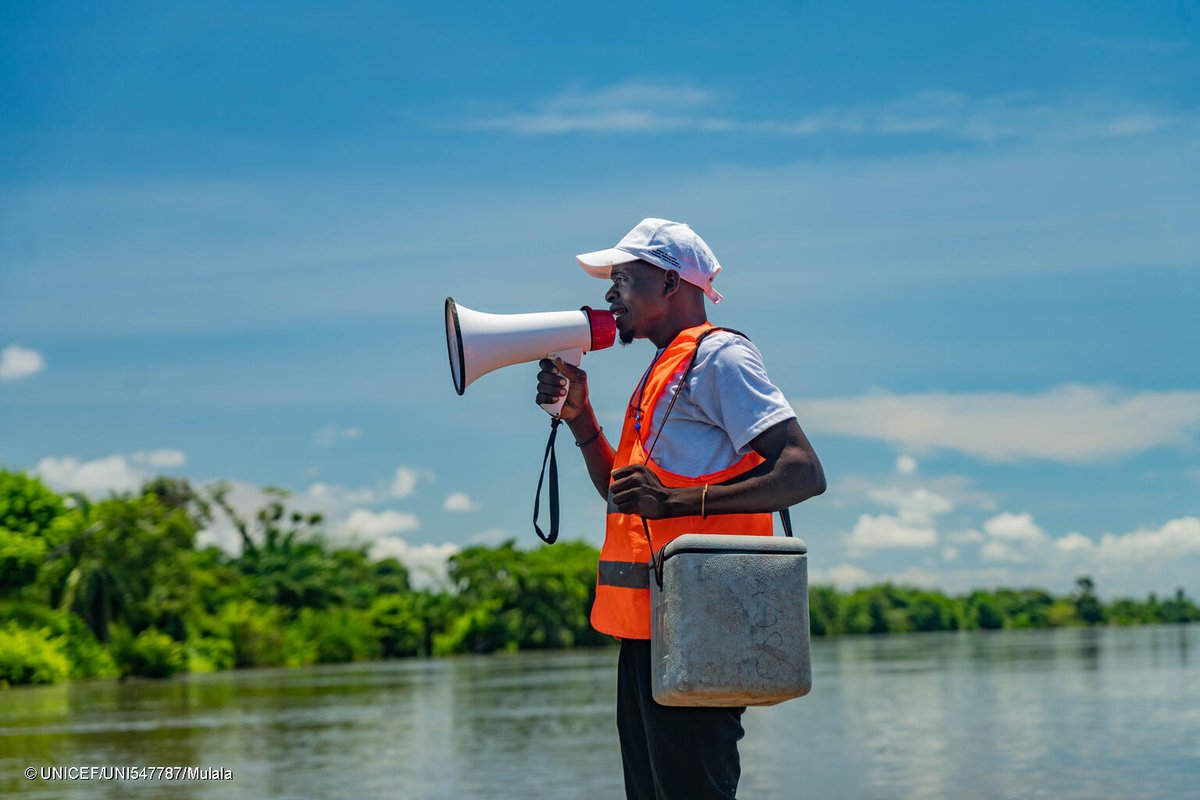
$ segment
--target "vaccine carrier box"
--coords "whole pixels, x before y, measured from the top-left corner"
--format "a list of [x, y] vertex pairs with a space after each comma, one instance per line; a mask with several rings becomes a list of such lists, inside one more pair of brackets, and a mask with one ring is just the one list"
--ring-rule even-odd
[[684, 534], [664, 547], [660, 557], [661, 583], [651, 578], [651, 635], [652, 691], [655, 701], [666, 706], [742, 706], [771, 705], [807, 694], [811, 688], [811, 667], [806, 544], [794, 537]]

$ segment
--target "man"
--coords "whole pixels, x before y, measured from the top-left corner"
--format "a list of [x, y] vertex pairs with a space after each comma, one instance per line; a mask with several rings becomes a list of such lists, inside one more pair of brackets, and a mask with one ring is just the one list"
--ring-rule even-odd
[[722, 298], [711, 284], [722, 268], [704, 241], [684, 224], [649, 217], [612, 248], [576, 257], [590, 275], [612, 281], [606, 296], [623, 345], [644, 337], [658, 348], [653, 362], [633, 392], [616, 449], [605, 437], [588, 398], [586, 372], [560, 361], [541, 360], [536, 402], [547, 403], [566, 395], [561, 416], [573, 433], [597, 490], [608, 502], [605, 543], [600, 560], [592, 623], [597, 630], [621, 638], [618, 672], [618, 726], [628, 798], [734, 798], [741, 771], [737, 743], [742, 736], [741, 708], [665, 707], [651, 697], [649, 563], [651, 555], [681, 533], [772, 534], [772, 514], [825, 491], [823, 468], [781, 392], [768, 380], [759, 351], [740, 334], [709, 330], [704, 297], [716, 303]]

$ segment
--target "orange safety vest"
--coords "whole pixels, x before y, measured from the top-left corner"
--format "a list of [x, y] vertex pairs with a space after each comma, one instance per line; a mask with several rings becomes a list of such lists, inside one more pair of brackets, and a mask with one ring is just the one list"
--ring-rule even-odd
[[[621, 638], [650, 639], [650, 548], [640, 515], [620, 513], [613, 504], [610, 483], [605, 539], [598, 566], [596, 595], [591, 614], [591, 625], [598, 631]], [[666, 487], [679, 487], [723, 483], [758, 466], [765, 460], [752, 450], [725, 470], [704, 475], [690, 476], [669, 472], [647, 458], [647, 448], [653, 449], [652, 414], [658, 402], [674, 377], [691, 365], [701, 335], [714, 327], [706, 322], [681, 332], [657, 358], [630, 400], [613, 464], [613, 470], [632, 464], [645, 464]], [[684, 533], [773, 535], [772, 513], [739, 513], [667, 518], [646, 521], [656, 552]]]

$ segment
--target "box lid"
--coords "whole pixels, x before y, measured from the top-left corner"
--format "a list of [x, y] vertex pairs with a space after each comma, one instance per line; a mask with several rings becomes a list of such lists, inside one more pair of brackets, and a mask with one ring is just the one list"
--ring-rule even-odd
[[794, 537], [772, 536], [709, 534], [684, 534], [671, 541], [663, 550], [663, 560], [682, 553], [792, 555], [802, 555], [807, 553], [807, 547], [804, 541]]

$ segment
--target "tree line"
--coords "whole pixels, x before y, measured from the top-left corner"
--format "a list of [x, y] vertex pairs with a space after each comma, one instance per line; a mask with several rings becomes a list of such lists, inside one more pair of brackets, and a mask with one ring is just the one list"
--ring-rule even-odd
[[[100, 677], [165, 677], [177, 672], [317, 664], [389, 658], [608, 645], [615, 641], [589, 628], [598, 550], [579, 541], [524, 551], [510, 541], [497, 547], [470, 546], [449, 559], [447, 586], [419, 591], [410, 584], [407, 568], [394, 558], [370, 559], [366, 546], [339, 545], [326, 538], [322, 516], [287, 509], [285, 491], [267, 489], [268, 503], [247, 519], [231, 507], [223, 485], [197, 490], [185, 481], [158, 477], [137, 492], [94, 501], [80, 494], [59, 494], [22, 472], [0, 470], [0, 686]], [[959, 596], [887, 583], [844, 593], [826, 585], [810, 587], [811, 628], [814, 635], [1200, 621], [1200, 608], [1179, 589], [1171, 598], [1100, 600], [1090, 579], [1081, 578], [1072, 594], [1058, 598], [1038, 589], [998, 589]], [[237, 555], [213, 546], [197, 547], [197, 534], [221, 513], [231, 520], [242, 542]]]

